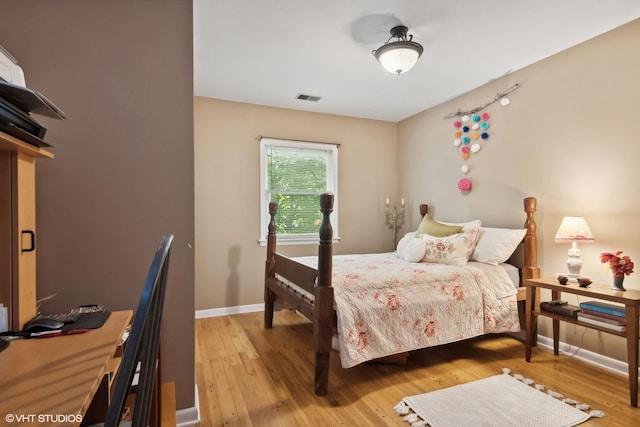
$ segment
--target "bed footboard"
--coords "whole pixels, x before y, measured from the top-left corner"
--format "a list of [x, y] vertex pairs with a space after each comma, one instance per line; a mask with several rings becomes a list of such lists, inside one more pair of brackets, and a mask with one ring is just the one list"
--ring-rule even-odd
[[315, 395], [326, 395], [328, 390], [328, 384], [330, 353], [332, 349], [333, 313], [334, 291], [331, 283], [332, 275], [332, 246], [333, 232], [330, 220], [330, 215], [333, 210], [334, 195], [326, 193], [320, 196], [320, 204], [323, 217], [319, 232], [320, 239], [319, 246], [318, 271], [318, 280], [315, 288], [314, 319], [315, 375]]
[[[270, 221], [268, 226], [267, 249], [267, 258], [265, 264], [265, 278], [264, 299], [265, 303], [264, 324], [266, 329], [272, 328], [275, 303], [277, 299], [299, 312], [313, 322], [315, 361], [315, 394], [326, 395], [328, 390], [329, 367], [334, 319], [334, 296], [331, 284], [332, 268], [332, 249], [333, 231], [330, 221], [334, 200], [333, 194], [325, 193], [320, 196], [320, 208], [322, 215], [322, 221], [319, 231], [318, 270], [299, 263], [276, 253], [276, 237], [275, 216], [277, 212], [277, 206], [274, 202], [269, 204]], [[313, 298], [286, 285], [284, 281], [288, 281], [312, 294]]]
[[264, 324], [266, 329], [272, 328], [274, 306], [276, 295], [269, 285], [269, 281], [275, 279], [275, 275], [276, 255], [275, 251], [276, 245], [276, 235], [275, 216], [277, 212], [277, 203], [269, 203], [269, 209], [270, 221], [268, 225], [267, 248], [267, 257], [265, 263], [265, 276], [264, 299], [265, 304], [264, 319]]

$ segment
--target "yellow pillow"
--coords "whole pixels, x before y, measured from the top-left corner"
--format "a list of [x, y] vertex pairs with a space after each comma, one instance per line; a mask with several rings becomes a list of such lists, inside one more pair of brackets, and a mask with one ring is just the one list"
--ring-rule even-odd
[[438, 237], [445, 237], [462, 232], [463, 226], [446, 225], [433, 220], [427, 213], [423, 218], [415, 234], [416, 238], [423, 234], [427, 234], [431, 236]]

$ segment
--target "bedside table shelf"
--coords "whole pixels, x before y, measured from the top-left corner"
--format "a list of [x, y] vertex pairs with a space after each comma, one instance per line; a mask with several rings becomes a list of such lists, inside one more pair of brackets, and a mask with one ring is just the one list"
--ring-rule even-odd
[[[630, 399], [631, 406], [638, 407], [638, 371], [640, 316], [640, 290], [615, 291], [604, 285], [593, 284], [586, 288], [581, 287], [577, 284], [560, 285], [555, 278], [527, 279], [524, 284], [526, 288], [525, 314], [526, 328], [526, 361], [530, 363], [531, 351], [537, 331], [537, 317], [542, 316], [551, 318], [553, 326], [553, 338], [554, 354], [559, 355], [559, 326], [561, 321], [621, 337], [626, 338], [629, 379]], [[562, 292], [597, 299], [624, 304], [626, 321], [626, 331], [620, 332], [588, 323], [582, 322], [572, 317], [538, 309], [540, 301], [536, 301], [536, 294], [539, 294], [539, 288], [551, 290], [553, 300], [560, 300]]]
[[579, 321], [579, 320], [569, 316], [566, 316], [551, 312], [542, 310], [535, 310], [534, 315], [537, 316], [542, 316], [554, 319], [555, 320], [566, 322], [607, 333], [625, 338], [627, 337], [627, 333], [617, 331], [591, 324]]

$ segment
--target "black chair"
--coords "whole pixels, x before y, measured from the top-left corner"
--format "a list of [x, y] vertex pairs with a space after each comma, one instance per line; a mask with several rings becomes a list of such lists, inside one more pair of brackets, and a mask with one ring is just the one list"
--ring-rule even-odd
[[114, 392], [106, 414], [104, 426], [109, 427], [115, 427], [119, 425], [138, 365], [139, 363], [139, 378], [135, 394], [135, 405], [133, 409], [133, 418], [130, 425], [135, 426], [148, 426], [154, 394], [154, 386], [157, 382], [157, 369], [159, 361], [159, 338], [166, 287], [170, 250], [174, 235], [164, 235], [152, 262], [137, 308], [135, 312], [130, 334], [125, 347], [119, 372], [115, 381]]

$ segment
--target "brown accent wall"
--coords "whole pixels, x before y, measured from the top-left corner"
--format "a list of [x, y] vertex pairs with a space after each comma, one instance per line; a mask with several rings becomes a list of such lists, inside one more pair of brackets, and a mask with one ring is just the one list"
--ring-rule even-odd
[[64, 311], [80, 304], [99, 303], [113, 310], [132, 308], [136, 306], [153, 255], [163, 233], [174, 233], [175, 237], [172, 253], [162, 335], [163, 380], [176, 380], [178, 409], [194, 407], [194, 217], [192, 3], [188, 1], [117, 0], [103, 1], [62, 0], [51, 2], [32, 0], [4, 0], [0, 11], [0, 44], [15, 56], [24, 70], [28, 86], [43, 93], [67, 113], [68, 120], [41, 119], [48, 130], [45, 140], [54, 145], [55, 159], [37, 161], [38, 298], [57, 293], [57, 297], [41, 307], [47, 311]]

